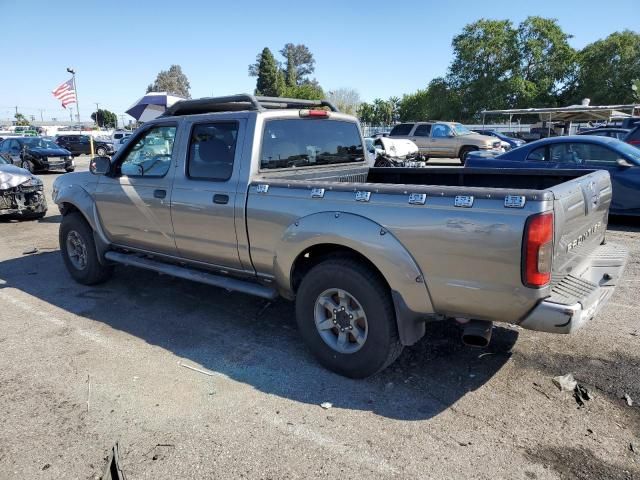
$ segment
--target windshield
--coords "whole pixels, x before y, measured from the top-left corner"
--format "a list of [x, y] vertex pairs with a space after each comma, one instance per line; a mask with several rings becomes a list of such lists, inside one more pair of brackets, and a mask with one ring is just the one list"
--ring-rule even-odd
[[0, 157], [0, 165], [4, 164], [8, 164], [11, 162], [8, 162], [1, 154]]
[[629, 158], [631, 162], [637, 165], [640, 165], [640, 149], [625, 142], [620, 141], [616, 143], [616, 147], [619, 152], [623, 154], [628, 158]]
[[467, 135], [475, 133], [473, 132], [463, 125], [458, 123], [456, 123], [451, 126], [454, 130], [456, 135]]
[[32, 148], [39, 148], [58, 149], [60, 148], [56, 143], [51, 140], [47, 139], [39, 138], [35, 137], [33, 138], [23, 139], [23, 143]]

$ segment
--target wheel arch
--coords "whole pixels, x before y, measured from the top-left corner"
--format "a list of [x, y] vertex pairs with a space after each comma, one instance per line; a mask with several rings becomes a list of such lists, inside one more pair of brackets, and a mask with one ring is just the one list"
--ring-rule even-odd
[[109, 242], [104, 233], [100, 224], [98, 215], [93, 197], [85, 190], [77, 185], [70, 185], [62, 187], [55, 196], [54, 200], [58, 207], [63, 217], [71, 213], [78, 212], [85, 220], [92, 229], [100, 263], [105, 265], [109, 263], [104, 258], [104, 254], [109, 248]]
[[339, 256], [347, 256], [358, 259], [377, 272], [389, 288], [394, 304], [401, 342], [406, 345], [412, 345], [424, 335], [425, 327], [425, 318], [432, 316], [434, 312], [424, 275], [407, 250], [393, 234], [372, 220], [355, 214], [336, 212], [324, 212], [310, 215], [298, 220], [287, 228], [278, 246], [274, 260], [274, 270], [278, 287], [284, 297], [294, 300], [297, 288], [304, 274], [324, 259]]

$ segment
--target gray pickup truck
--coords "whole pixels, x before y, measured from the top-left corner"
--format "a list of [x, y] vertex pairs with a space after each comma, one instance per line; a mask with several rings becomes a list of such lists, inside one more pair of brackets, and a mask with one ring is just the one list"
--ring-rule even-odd
[[161, 118], [145, 123], [113, 158], [95, 157], [88, 172], [62, 175], [54, 183], [53, 198], [63, 216], [59, 234], [62, 257], [73, 279], [86, 285], [106, 281], [116, 264], [139, 267], [269, 299], [279, 296], [294, 301], [299, 331], [309, 348], [324, 366], [343, 375], [359, 378], [376, 373], [395, 360], [404, 346], [413, 344], [424, 335], [426, 321], [454, 320], [463, 325], [463, 340], [470, 345], [487, 346], [494, 322], [506, 322], [545, 332], [570, 333], [592, 318], [607, 301], [626, 264], [626, 249], [604, 241], [612, 188], [607, 171], [540, 171], [440, 168], [369, 168], [357, 119], [337, 112], [330, 103], [239, 95], [177, 102]]

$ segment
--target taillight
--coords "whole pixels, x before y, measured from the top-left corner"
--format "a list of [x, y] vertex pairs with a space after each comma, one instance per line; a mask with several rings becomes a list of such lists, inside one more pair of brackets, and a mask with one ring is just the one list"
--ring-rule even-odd
[[524, 261], [523, 274], [523, 281], [526, 286], [537, 288], [545, 286], [550, 282], [553, 251], [554, 214], [551, 212], [531, 216], [526, 224], [524, 240], [524, 248], [523, 257]]
[[315, 109], [307, 110], [309, 109], [303, 109], [299, 111], [299, 116], [304, 118], [305, 117], [315, 117], [326, 118], [329, 116], [329, 112], [327, 110]]
[[640, 146], [640, 139], [636, 140], [629, 140], [628, 143], [635, 146]]

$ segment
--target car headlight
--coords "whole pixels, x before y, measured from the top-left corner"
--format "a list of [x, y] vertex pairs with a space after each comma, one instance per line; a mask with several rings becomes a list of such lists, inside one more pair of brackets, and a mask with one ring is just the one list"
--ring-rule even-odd
[[31, 177], [21, 184], [21, 186], [28, 187], [38, 187], [43, 185], [43, 182], [39, 178], [34, 176], [35, 177]]

